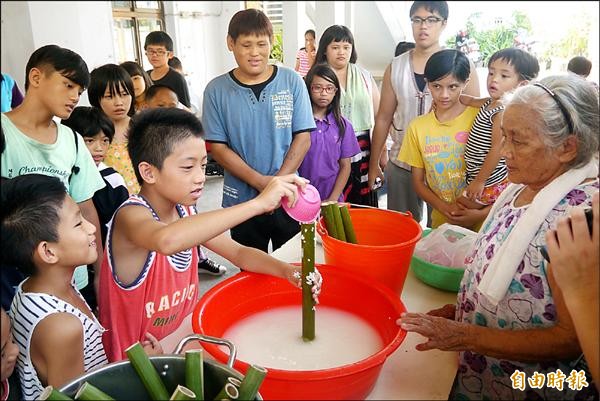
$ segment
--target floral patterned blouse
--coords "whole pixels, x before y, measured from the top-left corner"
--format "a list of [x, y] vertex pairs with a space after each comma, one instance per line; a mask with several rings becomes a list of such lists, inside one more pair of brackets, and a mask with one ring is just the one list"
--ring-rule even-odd
[[118, 142], [112, 142], [107, 151], [104, 161], [105, 164], [112, 167], [123, 176], [125, 183], [130, 194], [137, 194], [140, 190], [140, 186], [136, 178], [132, 163], [127, 150], [127, 142], [116, 143]]
[[[598, 192], [599, 184], [597, 180], [579, 185], [569, 192], [551, 211], [529, 245], [505, 296], [498, 305], [494, 305], [479, 292], [478, 285], [492, 258], [529, 205], [518, 207], [513, 205], [513, 198], [498, 208], [495, 214], [480, 231], [472, 251], [466, 258], [467, 266], [458, 294], [456, 320], [495, 329], [515, 330], [550, 327], [556, 325], [556, 310], [546, 274], [546, 263], [539, 250], [545, 243], [545, 234], [548, 229], [556, 227], [557, 219], [568, 214], [571, 208], [582, 205], [590, 206], [593, 193]], [[586, 371], [586, 380], [590, 384], [579, 391], [570, 390], [566, 380], [562, 391], [544, 384], [541, 388], [533, 388], [527, 383], [524, 390], [513, 388], [512, 374], [517, 370], [524, 372], [528, 379], [537, 372], [548, 377], [560, 369], [567, 378], [573, 370], [587, 369], [583, 358], [567, 361], [528, 363], [498, 359], [467, 351], [459, 353], [459, 366], [449, 399], [498, 399], [507, 400], [558, 399], [567, 400], [592, 398], [597, 395], [590, 373]]]

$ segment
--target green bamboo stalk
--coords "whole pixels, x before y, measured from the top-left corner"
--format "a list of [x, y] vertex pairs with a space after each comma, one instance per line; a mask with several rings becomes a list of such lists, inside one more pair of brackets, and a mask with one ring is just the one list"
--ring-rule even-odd
[[237, 400], [239, 397], [239, 391], [238, 387], [233, 384], [229, 381], [228, 380], [222, 389], [217, 395], [214, 400]]
[[79, 388], [75, 396], [75, 400], [91, 401], [98, 400], [102, 401], [106, 401], [115, 400], [113, 398], [96, 387], [85, 381]]
[[338, 240], [346, 242], [346, 237], [343, 223], [339, 207], [338, 207], [336, 202], [332, 206], [332, 210], [334, 218], [336, 229], [338, 236]]
[[127, 348], [125, 351], [132, 365], [133, 366], [149, 394], [153, 400], [168, 400], [169, 395], [164, 384], [157, 371], [152, 364], [140, 343], [138, 342]]
[[196, 400], [204, 400], [203, 366], [203, 349], [193, 349], [185, 352], [185, 380], [187, 388], [194, 392]]
[[178, 385], [169, 399], [169, 401], [183, 401], [196, 400], [197, 395], [193, 391], [186, 387], [179, 385]]
[[331, 206], [335, 203], [330, 201], [331, 202], [323, 202], [321, 205], [321, 213], [324, 217], [326, 227], [328, 235], [332, 237], [337, 239], [338, 237], [334, 219], [332, 207]]
[[312, 285], [309, 284], [307, 278], [309, 275], [314, 276], [315, 266], [315, 223], [303, 223], [301, 226], [302, 264], [302, 337], [304, 341], [312, 341], [315, 337], [315, 303], [312, 292]]
[[72, 401], [73, 399], [61, 392], [53, 388], [53, 386], [46, 386], [40, 395], [38, 399], [39, 400], [46, 401], [44, 400], [53, 401]]
[[239, 390], [239, 400], [255, 400], [259, 388], [263, 381], [268, 371], [264, 368], [256, 365], [250, 365], [243, 380], [242, 381]]
[[357, 244], [357, 241], [355, 232], [349, 211], [347, 205], [343, 204], [338, 204], [342, 220], [347, 242]]

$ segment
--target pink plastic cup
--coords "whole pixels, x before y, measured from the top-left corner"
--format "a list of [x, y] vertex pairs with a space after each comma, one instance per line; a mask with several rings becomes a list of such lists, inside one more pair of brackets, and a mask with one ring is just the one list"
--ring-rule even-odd
[[321, 200], [318, 190], [314, 186], [307, 184], [303, 192], [299, 191], [298, 195], [298, 199], [295, 206], [291, 208], [288, 205], [288, 200], [286, 196], [282, 200], [282, 207], [288, 214], [291, 217], [295, 220], [302, 223], [309, 223], [316, 220], [320, 212]]

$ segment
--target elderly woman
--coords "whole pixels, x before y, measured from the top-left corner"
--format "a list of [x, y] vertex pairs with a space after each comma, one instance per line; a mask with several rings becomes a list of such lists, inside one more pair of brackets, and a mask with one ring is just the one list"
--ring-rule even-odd
[[352, 161], [350, 178], [344, 192], [348, 202], [378, 207], [377, 193], [368, 187], [368, 168], [370, 157], [370, 140], [371, 130], [374, 125], [374, 117], [379, 107], [379, 90], [371, 74], [366, 70], [356, 64], [358, 57], [352, 33], [346, 26], [334, 25], [327, 28], [323, 33], [320, 40], [316, 56], [316, 63], [325, 62], [333, 69], [337, 76], [341, 87], [341, 100], [340, 105], [343, 116], [350, 120], [362, 151]]
[[473, 248], [466, 260], [467, 266], [460, 288], [456, 305], [448, 305], [424, 314], [406, 313], [397, 321], [403, 329], [419, 333], [429, 339], [416, 347], [420, 350], [436, 349], [459, 351], [459, 366], [449, 399], [587, 399], [598, 395], [589, 372], [585, 377], [589, 385], [585, 388], [580, 380], [586, 369], [571, 318], [552, 275], [546, 275], [547, 264], [540, 251], [545, 244], [545, 234], [574, 207], [589, 206], [593, 194], [598, 192], [599, 106], [597, 94], [584, 80], [568, 76], [554, 76], [517, 89], [512, 95], [507, 95], [505, 112], [502, 120], [503, 150], [512, 184], [504, 190], [484, 222]]

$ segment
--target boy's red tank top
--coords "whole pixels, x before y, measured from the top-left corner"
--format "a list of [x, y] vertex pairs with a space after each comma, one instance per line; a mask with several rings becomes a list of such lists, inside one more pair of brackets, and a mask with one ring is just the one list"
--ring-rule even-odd
[[[119, 282], [114, 272], [115, 265], [112, 254], [112, 229], [113, 218], [109, 224], [103, 262], [100, 271], [99, 294], [99, 312], [101, 325], [108, 330], [103, 334], [103, 343], [108, 359], [112, 362], [127, 358], [124, 350], [136, 342], [146, 340], [145, 333], [149, 332], [160, 340], [177, 329], [185, 317], [191, 313], [197, 302], [198, 282], [198, 258], [197, 247], [168, 256], [153, 251], [149, 253], [140, 275], [130, 284], [125, 285]], [[158, 222], [158, 217], [147, 201], [139, 195], [133, 195], [116, 210], [115, 215], [124, 207], [147, 207]], [[183, 218], [195, 213], [195, 208], [176, 205], [179, 215]]]

